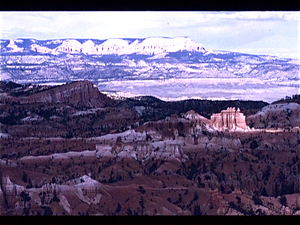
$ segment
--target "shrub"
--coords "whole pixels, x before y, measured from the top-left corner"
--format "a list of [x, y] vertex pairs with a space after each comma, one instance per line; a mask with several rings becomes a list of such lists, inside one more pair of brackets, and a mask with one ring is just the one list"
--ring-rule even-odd
[[285, 196], [281, 196], [279, 200], [280, 202], [280, 204], [284, 205], [282, 206], [287, 206], [287, 200]]
[[197, 192], [194, 193], [194, 198], [193, 199], [194, 201], [198, 200], [199, 197]]
[[23, 180], [26, 184], [28, 180], [27, 177], [28, 177], [26, 173], [23, 171], [22, 181]]
[[122, 206], [118, 203], [117, 207], [115, 211], [115, 213], [119, 213], [120, 212], [122, 207], [120, 207]]
[[262, 201], [259, 197], [259, 196], [255, 194], [252, 198], [252, 200], [253, 200], [255, 205], [262, 205]]
[[250, 144], [250, 148], [253, 149], [257, 148], [258, 146], [258, 144], [256, 140], [253, 140]]
[[200, 207], [198, 204], [194, 206], [193, 215], [202, 215], [200, 208]]
[[268, 194], [265, 187], [264, 187], [261, 194], [262, 196], [266, 196], [267, 198]]
[[239, 206], [241, 203], [241, 198], [238, 196], [236, 196], [237, 202]]
[[141, 186], [140, 185], [138, 191], [142, 193], [143, 194], [147, 193], [146, 192], [146, 190]]

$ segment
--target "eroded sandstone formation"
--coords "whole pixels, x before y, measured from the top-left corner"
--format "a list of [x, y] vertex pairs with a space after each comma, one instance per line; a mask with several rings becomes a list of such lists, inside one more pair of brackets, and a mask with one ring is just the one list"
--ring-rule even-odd
[[184, 114], [182, 114], [183, 117], [189, 120], [191, 120], [195, 122], [197, 124], [202, 125], [206, 124], [211, 125], [211, 121], [208, 119], [195, 112], [194, 110], [191, 110], [189, 111]]
[[221, 113], [217, 113], [212, 115], [211, 118], [211, 122], [212, 120], [213, 127], [220, 129], [229, 130], [241, 128], [241, 129], [245, 130], [247, 129], [246, 120], [245, 122], [245, 117], [242, 112], [241, 114], [239, 107], [236, 111], [235, 107], [229, 107], [225, 110], [222, 110]]
[[103, 107], [111, 105], [111, 100], [105, 95], [100, 92], [97, 87], [93, 85], [90, 81], [75, 81], [75, 82], [48, 89], [48, 90], [36, 93], [29, 96], [14, 97], [10, 96], [2, 99], [3, 102], [14, 102], [20, 104], [26, 104], [47, 103], [62, 103], [77, 107], [83, 107], [92, 108]]

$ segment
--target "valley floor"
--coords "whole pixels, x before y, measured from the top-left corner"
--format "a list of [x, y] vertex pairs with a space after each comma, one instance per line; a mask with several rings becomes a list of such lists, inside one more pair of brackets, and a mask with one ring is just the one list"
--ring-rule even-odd
[[182, 78], [172, 79], [142, 80], [138, 80], [99, 82], [98, 85], [100, 91], [110, 90], [111, 91], [106, 93], [115, 98], [141, 96], [141, 95], [154, 96], [165, 101], [176, 101], [190, 99], [224, 100], [250, 100], [259, 101], [262, 99], [269, 103], [276, 101], [284, 96], [288, 96], [292, 93], [299, 93], [299, 81], [280, 82], [271, 80], [264, 81], [254, 78], [214, 78], [190, 78], [186, 79]]

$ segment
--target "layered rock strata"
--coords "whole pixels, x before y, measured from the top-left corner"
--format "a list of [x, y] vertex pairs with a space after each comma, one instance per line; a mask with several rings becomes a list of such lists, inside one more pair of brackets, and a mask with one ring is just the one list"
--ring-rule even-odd
[[211, 120], [213, 125], [213, 127], [220, 129], [229, 130], [241, 128], [241, 129], [246, 130], [247, 128], [245, 117], [243, 114], [244, 113], [241, 113], [239, 107], [236, 111], [235, 107], [229, 107], [225, 110], [222, 110], [221, 113], [214, 114], [211, 116]]

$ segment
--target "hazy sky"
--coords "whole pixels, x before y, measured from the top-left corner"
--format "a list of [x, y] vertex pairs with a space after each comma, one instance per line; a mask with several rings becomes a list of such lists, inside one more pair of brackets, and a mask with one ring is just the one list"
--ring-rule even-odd
[[174, 37], [187, 36], [196, 42], [203, 44], [206, 49], [236, 51], [248, 53], [276, 55], [282, 57], [286, 57], [299, 58], [300, 48], [299, 42], [300, 12], [257, 12], [253, 11], [249, 12], [188, 12], [184, 11], [180, 12], [171, 11], [167, 12], [149, 11], [135, 12], [97, 12], [93, 11], [83, 12], [0, 12], [0, 39], [30, 38], [44, 40], [49, 39], [72, 38], [86, 38], [97, 39], [120, 38], [142, 38], [155, 36], [170, 37]]

